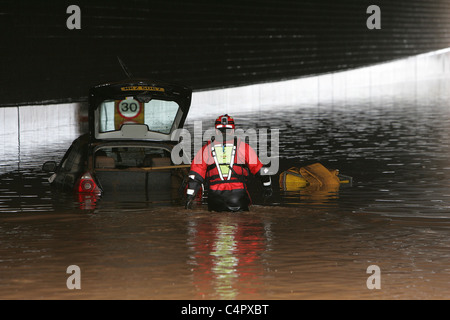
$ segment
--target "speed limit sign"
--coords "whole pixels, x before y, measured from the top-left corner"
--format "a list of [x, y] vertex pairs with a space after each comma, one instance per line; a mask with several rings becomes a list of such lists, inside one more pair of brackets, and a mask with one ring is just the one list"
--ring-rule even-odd
[[118, 105], [118, 110], [121, 116], [121, 117], [125, 118], [130, 119], [137, 117], [141, 112], [141, 108], [140, 104], [137, 100], [133, 99], [127, 99], [120, 101]]

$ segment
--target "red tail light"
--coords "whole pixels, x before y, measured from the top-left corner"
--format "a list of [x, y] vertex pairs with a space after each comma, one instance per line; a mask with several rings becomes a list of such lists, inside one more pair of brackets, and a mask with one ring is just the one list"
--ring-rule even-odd
[[81, 176], [77, 183], [75, 187], [75, 190], [80, 193], [93, 193], [100, 194], [101, 192], [100, 188], [97, 185], [89, 172], [87, 172]]

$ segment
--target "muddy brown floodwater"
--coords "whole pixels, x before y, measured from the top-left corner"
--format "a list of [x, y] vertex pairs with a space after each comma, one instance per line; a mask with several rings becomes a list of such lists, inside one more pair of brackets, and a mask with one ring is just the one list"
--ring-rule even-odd
[[[248, 213], [211, 213], [201, 206], [187, 212], [179, 202], [157, 203], [101, 199], [94, 210], [81, 210], [72, 195], [59, 193], [50, 188], [40, 168], [45, 160], [59, 160], [78, 130], [35, 148], [27, 144], [37, 133], [23, 132], [20, 145], [3, 137], [0, 143], [11, 151], [3, 153], [0, 181], [0, 299], [334, 299], [450, 299], [450, 107], [447, 99], [437, 96], [421, 102], [402, 101], [332, 104], [309, 107], [292, 107], [281, 110], [235, 114], [236, 122], [245, 128], [280, 128], [280, 172], [290, 167], [319, 162], [353, 178], [353, 184], [341, 187], [337, 192], [282, 192], [276, 188], [270, 201], [263, 203], [258, 194], [254, 195], [255, 204]], [[67, 268], [72, 265], [79, 266], [81, 289], [69, 290], [66, 284], [68, 277]], [[368, 267], [374, 265], [379, 268], [380, 289], [370, 289], [367, 282], [372, 273]], [[212, 119], [204, 119], [205, 129]], [[186, 127], [192, 130], [192, 121]]]

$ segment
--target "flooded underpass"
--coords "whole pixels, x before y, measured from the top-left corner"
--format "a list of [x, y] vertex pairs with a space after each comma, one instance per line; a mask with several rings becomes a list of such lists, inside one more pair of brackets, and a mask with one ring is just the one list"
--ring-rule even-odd
[[[79, 200], [72, 194], [57, 192], [51, 188], [41, 167], [44, 161], [61, 159], [72, 141], [84, 128], [59, 126], [23, 131], [19, 140], [4, 133], [0, 140], [3, 149], [0, 187], [0, 299], [152, 299], [173, 300], [250, 299], [260, 300], [335, 299], [450, 299], [450, 134], [450, 110], [447, 90], [431, 91], [425, 99], [408, 95], [366, 100], [348, 100], [344, 103], [332, 101], [306, 106], [292, 105], [234, 113], [237, 125], [245, 128], [279, 128], [279, 173], [290, 168], [318, 162], [353, 178], [352, 185], [343, 185], [335, 192], [315, 192], [304, 189], [294, 192], [284, 192], [278, 188], [278, 175], [274, 176], [274, 195], [266, 201], [253, 189], [254, 204], [248, 213], [210, 213], [205, 206], [186, 211], [181, 201], [166, 202], [128, 201], [126, 195], [120, 199], [101, 199], [89, 210], [81, 209]], [[79, 267], [81, 289], [68, 289], [71, 266]], [[189, 118], [185, 128], [192, 131], [194, 120], [201, 120], [206, 130], [214, 119], [207, 115], [203, 118]], [[436, 82], [431, 87], [443, 88], [442, 83]]]

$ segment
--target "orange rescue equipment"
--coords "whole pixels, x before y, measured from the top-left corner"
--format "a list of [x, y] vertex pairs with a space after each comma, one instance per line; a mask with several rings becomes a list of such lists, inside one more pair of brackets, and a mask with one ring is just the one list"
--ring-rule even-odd
[[296, 167], [292, 167], [280, 174], [279, 182], [282, 190], [289, 191], [297, 191], [302, 188], [310, 186], [315, 187], [338, 187], [342, 183], [347, 183], [350, 181], [339, 179], [339, 170], [332, 170], [328, 169], [318, 162], [310, 165], [298, 168]]

